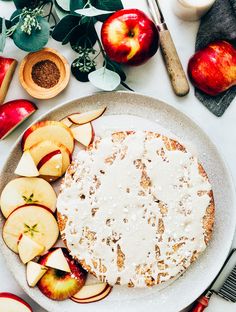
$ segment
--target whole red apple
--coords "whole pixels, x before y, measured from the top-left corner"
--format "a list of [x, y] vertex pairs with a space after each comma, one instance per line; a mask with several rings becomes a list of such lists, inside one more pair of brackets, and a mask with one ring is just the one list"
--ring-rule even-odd
[[125, 9], [116, 12], [107, 19], [103, 24], [101, 32], [102, 43], [107, 54], [110, 59], [119, 63], [123, 63], [131, 65], [138, 65], [144, 63], [156, 53], [159, 45], [159, 32], [153, 21], [141, 11], [137, 9]]
[[210, 95], [215, 96], [235, 85], [236, 85], [236, 49], [229, 43], [225, 41], [218, 41], [211, 43], [203, 49], [196, 52], [194, 56], [190, 60], [188, 66], [188, 73], [191, 80], [194, 86], [206, 93]]
[[37, 110], [37, 107], [31, 102], [27, 100], [14, 100], [1, 105], [0, 106], [0, 139], [3, 139], [9, 134], [19, 125], [27, 118]]

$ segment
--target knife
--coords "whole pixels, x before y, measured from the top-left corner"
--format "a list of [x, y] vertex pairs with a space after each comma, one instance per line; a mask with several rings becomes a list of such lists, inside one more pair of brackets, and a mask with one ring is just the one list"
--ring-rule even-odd
[[209, 301], [213, 293], [214, 293], [220, 296], [227, 301], [236, 302], [236, 249], [234, 249], [226, 260], [222, 268], [213, 282], [210, 286], [208, 290], [198, 299], [196, 305], [189, 311], [192, 312], [201, 312], [205, 310], [209, 303]]
[[186, 96], [189, 92], [189, 84], [174, 44], [173, 40], [166, 24], [158, 2], [158, 0], [146, 0], [151, 14], [153, 19], [159, 30], [161, 51], [163, 56], [172, 85], [174, 91], [177, 96]]

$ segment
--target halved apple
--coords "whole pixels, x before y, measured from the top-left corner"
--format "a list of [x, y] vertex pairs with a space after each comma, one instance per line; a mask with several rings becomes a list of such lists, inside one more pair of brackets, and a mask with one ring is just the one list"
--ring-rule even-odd
[[30, 152], [33, 158], [36, 165], [38, 166], [41, 161], [41, 163], [45, 162], [45, 157], [47, 158], [50, 153], [60, 150], [62, 157], [62, 168], [61, 175], [63, 175], [66, 171], [69, 166], [71, 161], [70, 154], [69, 150], [62, 144], [57, 143], [53, 141], [43, 141], [38, 143], [34, 145], [30, 148]]
[[[100, 293], [94, 296], [93, 296], [86, 298], [82, 299], [77, 295], [81, 296], [79, 293], [79, 292], [71, 297], [71, 300], [75, 301], [75, 302], [83, 304], [95, 302], [99, 301], [107, 297], [111, 291], [112, 289], [113, 288], [109, 285], [107, 285], [105, 289]], [[84, 287], [91, 287], [95, 285], [91, 285], [89, 286], [85, 286], [80, 290], [82, 291]], [[85, 296], [85, 292], [89, 289], [85, 289], [83, 296], [84, 294]], [[91, 293], [89, 290], [88, 292], [89, 296]]]
[[27, 282], [30, 287], [34, 287], [46, 272], [47, 272], [48, 268], [36, 262], [30, 261], [27, 263], [26, 272], [26, 276]]
[[48, 253], [48, 254], [44, 262], [44, 265], [48, 267], [49, 267], [66, 272], [71, 272], [69, 265], [63, 253], [61, 248], [56, 248], [56, 249]]
[[23, 150], [25, 150], [29, 149], [34, 145], [45, 140], [50, 140], [60, 144], [62, 144], [67, 147], [70, 153], [72, 153], [74, 148], [74, 142], [73, 135], [69, 127], [68, 127], [61, 122], [55, 121], [42, 121], [35, 124], [28, 129], [26, 131], [23, 136], [22, 141], [22, 146]]
[[59, 121], [68, 127], [72, 127], [71, 126], [73, 123], [67, 118], [69, 117], [66, 117], [61, 120]]
[[2, 212], [6, 219], [16, 208], [26, 204], [39, 204], [48, 207], [53, 213], [56, 208], [56, 202], [57, 198], [54, 190], [50, 184], [43, 179], [39, 178], [30, 178], [24, 177], [26, 178], [19, 178], [12, 180], [6, 185], [1, 194], [0, 200], [0, 204]]
[[1, 293], [0, 294], [0, 311], [3, 312], [33, 312], [33, 311], [29, 304], [23, 300], [19, 297], [11, 293], [3, 292]]
[[17, 65], [17, 61], [14, 59], [10, 58], [6, 58], [2, 56], [0, 56], [0, 104], [3, 103], [8, 90], [10, 84]]
[[74, 137], [77, 142], [78, 140], [78, 142], [86, 147], [88, 147], [92, 142], [94, 136], [93, 127], [92, 129], [92, 125], [90, 122], [76, 127], [74, 127], [71, 129]]
[[95, 110], [79, 114], [80, 113], [73, 114], [68, 116], [67, 119], [73, 123], [78, 125], [82, 125], [90, 122], [98, 118], [105, 112], [106, 108], [107, 107], [105, 107]]
[[29, 151], [28, 150], [23, 153], [21, 158], [14, 173], [21, 176], [28, 177], [34, 177], [39, 176], [39, 172]]
[[52, 180], [54, 176], [55, 179], [56, 178], [60, 177], [62, 174], [62, 154], [60, 150], [56, 150], [48, 154], [41, 159], [38, 165], [38, 169], [41, 176], [48, 176], [49, 178], [49, 180]]
[[[41, 255], [45, 250], [45, 247], [35, 241], [27, 235], [23, 234], [18, 242], [18, 250], [19, 256], [22, 262], [25, 264], [36, 257], [37, 256]], [[32, 229], [34, 230], [34, 225]], [[35, 227], [36, 228], [37, 224]]]
[[18, 126], [26, 119], [32, 115], [37, 109], [37, 107], [31, 102], [27, 100], [14, 100], [1, 105], [0, 106], [0, 139], [3, 139], [8, 135]]
[[16, 253], [18, 253], [18, 242], [23, 234], [28, 235], [35, 241], [45, 247], [46, 250], [50, 249], [55, 243], [58, 237], [59, 233], [57, 222], [55, 218], [50, 209], [44, 206], [36, 205], [27, 205], [20, 207], [13, 211], [6, 221], [3, 227], [3, 237], [4, 241], [9, 248]]

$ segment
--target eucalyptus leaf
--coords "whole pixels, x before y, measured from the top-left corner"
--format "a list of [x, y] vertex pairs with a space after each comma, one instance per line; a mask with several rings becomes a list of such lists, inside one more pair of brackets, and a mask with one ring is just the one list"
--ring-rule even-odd
[[106, 67], [103, 67], [99, 69], [90, 73], [88, 76], [90, 82], [96, 87], [103, 90], [108, 91], [112, 91], [116, 89], [119, 85], [121, 81], [120, 76], [115, 72], [105, 68]]
[[95, 66], [88, 72], [81, 72], [78, 67], [73, 66], [73, 64], [77, 62], [78, 59], [75, 59], [72, 64], [71, 67], [71, 71], [74, 77], [79, 81], [83, 82], [87, 82], [89, 81], [88, 76], [90, 73], [96, 70]]
[[121, 65], [115, 62], [110, 60], [111, 59], [106, 58], [106, 68], [116, 72], [120, 77], [122, 82], [126, 80], [126, 75], [121, 66]]
[[52, 38], [58, 41], [62, 42], [65, 37], [67, 36], [70, 31], [80, 23], [81, 17], [70, 14], [66, 16], [57, 24], [52, 33]]
[[69, 12], [70, 12], [70, 1], [68, 0], [55, 0], [55, 4], [64, 11]]
[[56, 13], [56, 14], [59, 19], [60, 20], [61, 20], [70, 13], [67, 13], [59, 8], [56, 4], [56, 2], [54, 8]]
[[4, 52], [3, 51], [5, 47], [6, 41], [6, 32], [7, 28], [6, 27], [5, 20], [3, 17], [2, 21], [1, 25], [2, 23], [1, 29], [2, 27], [2, 31], [0, 35], [0, 52]]
[[80, 46], [84, 48], [86, 47], [88, 48], [92, 48], [95, 44], [98, 38], [97, 35], [94, 25], [91, 21], [81, 25], [74, 31], [73, 32], [70, 37], [70, 42], [71, 46], [74, 51], [78, 52], [78, 47], [80, 47]]
[[71, 13], [78, 9], [83, 9], [86, 5], [88, 1], [86, 0], [70, 0], [70, 9]]
[[[120, 10], [124, 8], [121, 0], [114, 0], [116, 1], [108, 0], [94, 0], [95, 2], [93, 5], [98, 9], [110, 11], [116, 11]], [[112, 14], [109, 14], [105, 15], [98, 16], [95, 18], [99, 21], [103, 22]]]
[[44, 3], [53, 2], [50, 0], [13, 0], [15, 5], [17, 9], [23, 9], [25, 7], [30, 8], [34, 8], [41, 4], [46, 4]]
[[26, 33], [22, 31], [20, 27], [22, 22], [20, 22], [20, 23], [13, 35], [13, 39], [16, 46], [23, 50], [28, 52], [32, 52], [37, 51], [41, 49], [47, 44], [49, 37], [49, 32], [50, 26], [46, 19], [40, 16], [37, 18], [42, 30], [32, 30], [31, 36]]
[[89, 17], [97, 16], [106, 14], [110, 14], [114, 12], [115, 11], [111, 11], [101, 10], [96, 8], [90, 5], [90, 7], [89, 8], [79, 9], [75, 11], [77, 13], [81, 15], [83, 15]]
[[[7, 29], [9, 29], [10, 28], [12, 24], [11, 21], [5, 19], [5, 24]], [[2, 22], [3, 18], [0, 17], [0, 34], [2, 31]]]

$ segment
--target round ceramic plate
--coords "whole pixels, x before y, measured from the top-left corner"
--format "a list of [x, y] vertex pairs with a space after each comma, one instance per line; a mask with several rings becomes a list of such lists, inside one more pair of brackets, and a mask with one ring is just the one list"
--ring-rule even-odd
[[[203, 131], [189, 118], [174, 108], [155, 99], [136, 94], [125, 92], [116, 92], [112, 93], [101, 93], [61, 105], [43, 116], [40, 120], [59, 120], [71, 113], [88, 111], [106, 105], [107, 109], [103, 117], [95, 123], [95, 129], [107, 125], [113, 128], [127, 128], [127, 130], [139, 128], [149, 130], [164, 129], [185, 142], [189, 142], [205, 169], [213, 186], [216, 208], [216, 219], [213, 238], [205, 253], [185, 273], [170, 285], [160, 290], [159, 287], [146, 290], [138, 289], [128, 289], [117, 286], [107, 298], [99, 302], [85, 305], [80, 305], [68, 300], [60, 302], [50, 300], [40, 293], [37, 287], [32, 289], [28, 287], [25, 276], [25, 266], [20, 263], [18, 256], [8, 249], [0, 236], [0, 248], [10, 269], [18, 282], [29, 296], [48, 311], [53, 312], [66, 312], [78, 310], [82, 312], [131, 311], [139, 312], [150, 310], [156, 311], [175, 312], [182, 310], [197, 298], [209, 285], [223, 264], [231, 245], [234, 233], [236, 216], [234, 187], [230, 176], [223, 160], [217, 148]], [[0, 175], [0, 192], [9, 180], [14, 178], [14, 170], [21, 154], [20, 137], [12, 150]], [[5, 221], [0, 214], [0, 229]]]

